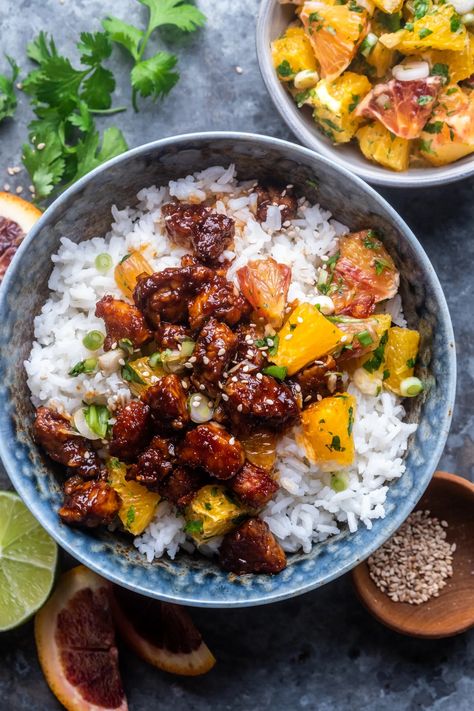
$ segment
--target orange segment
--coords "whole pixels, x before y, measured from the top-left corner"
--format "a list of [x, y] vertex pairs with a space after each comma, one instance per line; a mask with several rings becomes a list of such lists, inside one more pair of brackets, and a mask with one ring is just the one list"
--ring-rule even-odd
[[420, 335], [418, 331], [397, 327], [393, 327], [388, 330], [388, 340], [385, 349], [385, 358], [384, 367], [385, 373], [384, 386], [401, 396], [400, 387], [401, 382], [405, 379], [413, 376], [415, 364], [418, 353]]
[[453, 85], [468, 78], [474, 73], [474, 34], [469, 33], [466, 39], [464, 47], [462, 51], [439, 50], [427, 50], [422, 54], [422, 58], [429, 61], [431, 66], [440, 65], [446, 65], [449, 80]]
[[153, 271], [152, 267], [139, 251], [135, 251], [125, 256], [116, 267], [114, 271], [114, 275], [117, 285], [125, 296], [132, 299], [134, 289], [136, 285], [138, 277], [143, 274], [151, 275]]
[[298, 72], [305, 70], [310, 70], [314, 71], [316, 68], [316, 60], [309, 40], [302, 27], [288, 27], [283, 36], [273, 41], [271, 45], [272, 57], [273, 63], [279, 77], [283, 81], [291, 81]]
[[49, 600], [35, 617], [35, 636], [39, 661], [48, 684], [56, 697], [68, 711], [127, 711], [128, 707], [123, 688], [118, 666], [118, 654], [109, 602], [110, 584], [83, 566], [78, 566], [61, 576], [58, 586]]
[[335, 79], [346, 69], [354, 57], [358, 47], [367, 33], [369, 25], [369, 18], [366, 10], [359, 7], [355, 10], [351, 10], [349, 5], [328, 5], [322, 2], [306, 2], [303, 6], [300, 16], [302, 22], [313, 47], [314, 52], [321, 68], [321, 77], [329, 79]]
[[356, 409], [356, 401], [354, 397], [345, 393], [331, 397], [326, 398], [309, 406], [302, 414], [302, 419], [304, 442], [308, 457], [322, 469], [326, 471], [334, 471], [342, 467], [349, 466], [354, 460], [355, 452], [352, 432]]
[[127, 481], [125, 477], [127, 469], [126, 465], [115, 458], [111, 458], [107, 463], [107, 467], [109, 474], [109, 479], [111, 485], [119, 495], [121, 500], [121, 506], [118, 515], [125, 529], [135, 536], [140, 535], [153, 519], [156, 509], [161, 497], [134, 480]]
[[409, 140], [397, 137], [378, 121], [375, 121], [360, 128], [356, 134], [360, 149], [365, 157], [395, 171], [403, 171], [408, 169], [411, 144]]
[[256, 466], [260, 467], [268, 471], [272, 471], [276, 458], [276, 448], [277, 436], [274, 432], [267, 430], [257, 430], [250, 433], [241, 435], [239, 439], [245, 451], [246, 459]]
[[431, 164], [437, 166], [450, 163], [474, 152], [474, 92], [464, 92], [459, 86], [448, 86], [440, 96], [438, 104], [420, 136], [420, 153]]
[[166, 672], [186, 676], [195, 676], [207, 673], [212, 669], [216, 661], [184, 607], [142, 597], [121, 588], [115, 587], [112, 596], [112, 610], [119, 633], [127, 645], [146, 662]]
[[396, 49], [405, 54], [415, 53], [424, 49], [432, 49], [458, 51], [464, 51], [467, 33], [466, 28], [451, 4], [435, 5], [421, 18], [414, 21], [409, 29], [405, 28], [394, 33], [386, 33], [379, 38], [383, 45], [391, 49]]

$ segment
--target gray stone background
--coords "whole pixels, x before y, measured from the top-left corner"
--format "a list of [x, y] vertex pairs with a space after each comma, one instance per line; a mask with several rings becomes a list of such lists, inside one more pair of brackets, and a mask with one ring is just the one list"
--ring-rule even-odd
[[[402, 637], [379, 625], [359, 606], [347, 575], [322, 589], [288, 602], [249, 610], [221, 611], [192, 611], [219, 663], [205, 679], [180, 679], [160, 673], [121, 649], [122, 669], [131, 711], [141, 711], [170, 707], [180, 711], [285, 711], [304, 709], [323, 711], [432, 709], [436, 711], [466, 711], [473, 708], [474, 631], [448, 640], [426, 642]], [[113, 122], [122, 128], [130, 146], [173, 134], [208, 129], [231, 129], [264, 133], [292, 140], [292, 136], [276, 113], [260, 78], [254, 47], [254, 31], [258, 0], [197, 0], [209, 19], [205, 30], [170, 43], [180, 55], [181, 80], [164, 103], [144, 104], [139, 115], [131, 110], [110, 119], [97, 120], [101, 127]], [[474, 442], [473, 389], [474, 367], [473, 310], [474, 222], [473, 179], [430, 190], [380, 190], [413, 229], [427, 251], [444, 287], [455, 328], [459, 370], [457, 400], [451, 432], [440, 467], [473, 479]], [[25, 55], [26, 45], [41, 29], [52, 32], [61, 51], [71, 55], [80, 30], [98, 30], [100, 18], [109, 13], [140, 26], [145, 10], [133, 0], [0, 0], [0, 50], [14, 56], [26, 72], [30, 67]], [[0, 708], [10, 711], [60, 709], [44, 681], [37, 662], [31, 623], [14, 632], [0, 635]], [[30, 116], [26, 97], [20, 96], [17, 118], [0, 126], [0, 184], [23, 185], [26, 196], [29, 181], [23, 172], [14, 178], [7, 175], [7, 166], [20, 165], [21, 146]], [[118, 82], [114, 105], [129, 104], [128, 61], [119, 50], [114, 50], [112, 63]], [[153, 46], [166, 45], [170, 37], [154, 37]], [[10, 486], [0, 466], [0, 488]], [[0, 54], [0, 72], [8, 67]]]

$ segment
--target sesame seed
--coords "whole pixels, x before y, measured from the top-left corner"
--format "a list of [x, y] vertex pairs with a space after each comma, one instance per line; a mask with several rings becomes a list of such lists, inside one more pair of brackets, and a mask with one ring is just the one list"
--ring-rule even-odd
[[311, 395], [309, 395], [304, 398], [304, 402], [307, 402], [311, 400]]
[[237, 407], [237, 411], [240, 412], [242, 412], [243, 408], [243, 405], [241, 404], [240, 403]]
[[126, 365], [125, 364], [125, 360], [122, 358], [121, 357], [118, 361], [118, 363], [122, 366]]
[[275, 404], [274, 403], [274, 400], [269, 398], [266, 398], [265, 400], [266, 404], [271, 405]]
[[232, 436], [229, 440], [229, 444], [232, 445], [236, 444], [235, 443], [235, 437]]
[[301, 324], [302, 323], [304, 322], [304, 319], [300, 316], [297, 317], [297, 322]]
[[189, 369], [193, 369], [193, 364], [189, 362], [186, 362], [184, 365], [185, 368]]
[[159, 380], [159, 378], [158, 377], [153, 375], [151, 378], [151, 382], [154, 384], [158, 382]]
[[186, 380], [181, 380], [181, 384], [183, 388], [183, 389], [187, 389], [189, 386]]
[[226, 352], [225, 348], [220, 348], [217, 354], [219, 356], [224, 356]]
[[208, 357], [206, 356], [204, 356], [203, 359], [203, 363], [206, 365], [208, 365], [210, 361]]
[[200, 384], [199, 387], [200, 390], [203, 391], [205, 390], [205, 386], [204, 384]]
[[222, 394], [222, 398], [226, 403], [229, 399], [229, 396], [227, 394], [223, 393]]
[[235, 65], [235, 72], [240, 75], [241, 74], [243, 73], [243, 70], [241, 66], [237, 65], [236, 67]]
[[231, 380], [233, 381], [231, 382], [238, 382], [238, 378], [235, 376], [233, 376]]
[[252, 358], [254, 354], [253, 351], [249, 350], [248, 350], [246, 354], [248, 358]]
[[296, 392], [301, 392], [301, 387], [297, 382], [294, 387], [295, 387]]
[[321, 396], [323, 395], [317, 394], [317, 401], [320, 401], [318, 402], [322, 401], [323, 397]]
[[262, 380], [263, 378], [263, 374], [259, 372], [259, 373], [256, 374], [257, 379]]
[[289, 340], [292, 339], [293, 335], [293, 334], [290, 333], [285, 336], [285, 340]]
[[245, 365], [242, 370], [243, 370], [243, 372], [247, 373], [249, 370], [249, 366], [247, 365]]
[[347, 341], [347, 336], [343, 335], [345, 336], [342, 336], [340, 340], [342, 344], [343, 343]]
[[9, 167], [11, 166], [7, 167], [7, 171], [8, 175], [12, 176], [14, 175], [14, 171], [13, 167]]
[[10, 184], [8, 183], [4, 183], [3, 187], [4, 191], [9, 192], [10, 190]]
[[23, 192], [23, 188], [22, 186], [18, 186], [16, 189], [16, 193], [19, 194], [21, 194]]
[[[196, 356], [192, 356], [190, 357], [188, 362], [191, 363], [191, 364], [196, 362]], [[203, 358], [204, 362], [205, 362], [204, 358], [206, 357]]]
[[43, 150], [46, 146], [47, 145], [43, 142], [39, 143], [38, 143], [36, 147], [39, 151]]

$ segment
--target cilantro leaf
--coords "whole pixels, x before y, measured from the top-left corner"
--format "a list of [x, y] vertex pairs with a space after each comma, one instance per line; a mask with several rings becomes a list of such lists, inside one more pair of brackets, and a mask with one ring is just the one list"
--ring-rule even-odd
[[52, 36], [48, 41], [48, 37], [45, 32], [41, 31], [37, 37], [27, 45], [27, 56], [38, 64], [40, 64], [50, 58], [57, 55], [57, 50]]
[[75, 174], [70, 182], [74, 182], [104, 162], [124, 152], [128, 147], [121, 131], [115, 127], [110, 127], [105, 130], [103, 135], [102, 146], [100, 146], [100, 137], [98, 131], [93, 131], [88, 133], [85, 138], [79, 141], [76, 147], [76, 153], [77, 165]]
[[15, 61], [6, 54], [6, 58], [10, 65], [11, 69], [11, 76], [9, 79], [7, 76], [0, 74], [0, 122], [6, 118], [12, 117], [16, 111], [17, 102], [14, 85], [19, 73], [19, 68]]
[[110, 56], [112, 50], [112, 46], [109, 37], [106, 32], [98, 32], [94, 33], [82, 32], [80, 35], [80, 42], [76, 45], [81, 55], [81, 63], [86, 65], [97, 66]]
[[94, 71], [83, 83], [83, 89], [80, 95], [81, 99], [93, 110], [102, 110], [109, 109], [112, 103], [111, 95], [115, 89], [115, 80], [111, 71], [101, 66], [97, 66]]
[[130, 25], [115, 17], [108, 17], [102, 21], [102, 25], [112, 41], [124, 47], [131, 54], [135, 61], [139, 61], [139, 50], [144, 34], [142, 31], [132, 25]]
[[51, 134], [43, 150], [39, 150], [27, 144], [23, 146], [23, 162], [30, 176], [35, 189], [36, 198], [39, 200], [46, 198], [51, 194], [54, 188], [61, 180], [63, 176], [65, 168], [65, 160], [63, 154], [64, 149], [58, 134]]
[[70, 62], [66, 57], [58, 56], [52, 56], [42, 61], [39, 69], [30, 72], [23, 83], [24, 91], [32, 97], [34, 101], [42, 102], [51, 106], [66, 104], [73, 108], [80, 85], [87, 72], [77, 70], [73, 68]]
[[77, 111], [73, 112], [67, 117], [67, 121], [82, 132], [86, 133], [93, 130], [94, 124], [92, 116], [85, 101], [79, 101], [77, 107]]
[[173, 87], [179, 79], [179, 73], [172, 71], [175, 67], [177, 63], [177, 57], [167, 52], [160, 52], [149, 59], [137, 63], [132, 70], [131, 75], [131, 81], [134, 91], [139, 93], [144, 97], [152, 96], [153, 101], [166, 95]]
[[147, 34], [149, 34], [155, 29], [160, 26], [167, 25], [172, 25], [185, 32], [192, 32], [205, 24], [206, 19], [202, 12], [193, 5], [185, 3], [181, 0], [139, 0], [140, 3], [148, 7], [150, 12], [149, 23]]

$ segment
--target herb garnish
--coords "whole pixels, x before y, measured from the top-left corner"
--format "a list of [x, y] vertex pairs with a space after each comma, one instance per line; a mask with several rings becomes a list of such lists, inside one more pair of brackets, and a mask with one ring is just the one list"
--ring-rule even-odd
[[371, 373], [372, 373], [379, 369], [383, 361], [384, 357], [386, 344], [388, 340], [388, 331], [385, 331], [383, 335], [380, 340], [379, 344], [374, 350], [370, 359], [366, 361], [363, 365], [364, 369]]
[[15, 61], [6, 54], [6, 58], [11, 68], [11, 76], [9, 79], [7, 76], [0, 74], [0, 122], [5, 119], [13, 116], [17, 105], [17, 101], [15, 93], [15, 82], [19, 73], [19, 68]]

